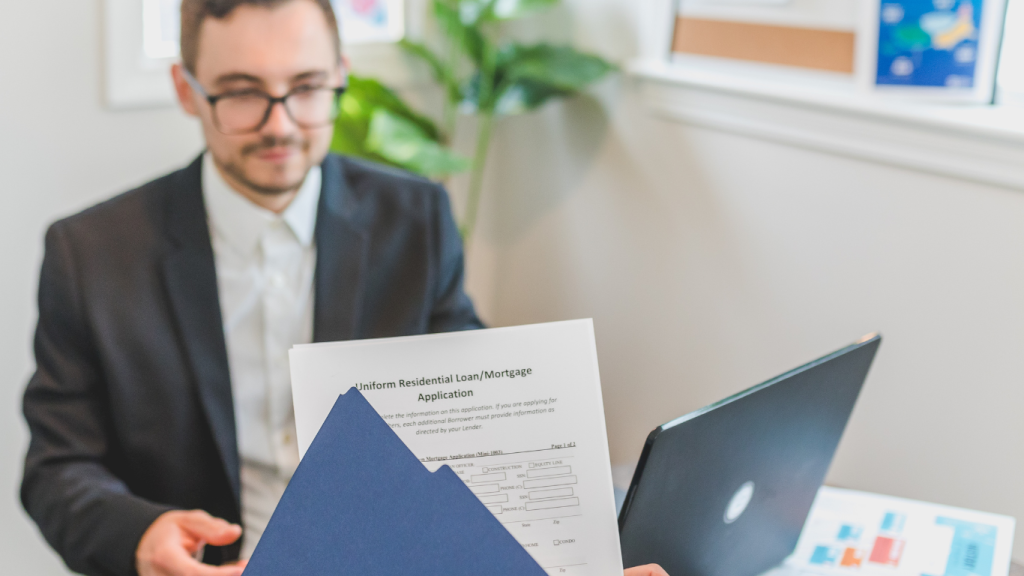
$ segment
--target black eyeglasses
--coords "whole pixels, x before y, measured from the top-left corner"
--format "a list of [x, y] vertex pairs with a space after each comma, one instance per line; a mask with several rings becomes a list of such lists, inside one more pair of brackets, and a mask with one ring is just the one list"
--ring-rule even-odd
[[192, 87], [208, 101], [211, 107], [214, 124], [218, 131], [227, 135], [236, 135], [260, 131], [267, 122], [275, 105], [281, 103], [290, 119], [300, 127], [309, 129], [324, 127], [333, 123], [340, 111], [340, 101], [346, 87], [299, 86], [281, 97], [274, 97], [264, 92], [253, 89], [239, 90], [211, 96], [187, 69], [182, 68], [183, 75]]

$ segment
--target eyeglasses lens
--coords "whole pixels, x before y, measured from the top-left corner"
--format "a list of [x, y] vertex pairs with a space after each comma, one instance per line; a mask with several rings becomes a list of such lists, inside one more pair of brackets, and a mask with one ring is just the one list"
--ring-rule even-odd
[[242, 94], [222, 97], [214, 107], [215, 119], [220, 130], [227, 133], [237, 133], [253, 131], [261, 124], [266, 114], [269, 101], [265, 96], [258, 94]]
[[[240, 134], [258, 130], [268, 116], [268, 108], [272, 102], [264, 93], [226, 95], [217, 100], [213, 110], [218, 129], [226, 134]], [[303, 128], [313, 128], [327, 126], [338, 116], [338, 97], [333, 89], [314, 89], [294, 92], [286, 97], [284, 104], [289, 116], [298, 125]]]
[[324, 89], [318, 89], [293, 93], [286, 101], [286, 106], [291, 116], [300, 126], [309, 128], [321, 126], [329, 123], [337, 117], [337, 98], [334, 90]]

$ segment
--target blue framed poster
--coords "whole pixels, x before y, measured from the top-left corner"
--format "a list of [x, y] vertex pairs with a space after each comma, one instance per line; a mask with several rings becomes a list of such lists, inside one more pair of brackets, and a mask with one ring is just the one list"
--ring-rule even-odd
[[878, 32], [877, 61], [873, 82], [878, 87], [904, 87], [921, 92], [944, 93], [950, 96], [958, 95], [976, 101], [991, 99], [1005, 0], [881, 0], [876, 23]]
[[970, 88], [974, 87], [983, 4], [982, 0], [883, 0], [880, 10], [880, 22], [876, 84], [883, 85], [938, 86]]

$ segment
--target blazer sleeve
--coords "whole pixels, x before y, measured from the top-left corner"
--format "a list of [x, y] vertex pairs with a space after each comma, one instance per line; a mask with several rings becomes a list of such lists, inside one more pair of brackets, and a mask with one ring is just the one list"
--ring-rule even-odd
[[47, 540], [72, 570], [89, 575], [127, 576], [135, 573], [135, 551], [143, 533], [156, 518], [169, 509], [138, 497], [104, 464], [111, 449], [111, 423], [104, 399], [102, 366], [93, 348], [70, 242], [58, 223], [48, 230], [39, 288], [39, 316], [34, 345], [37, 367], [26, 388], [22, 408], [31, 433], [21, 489], [22, 503]]
[[464, 290], [464, 252], [462, 239], [454, 220], [448, 196], [444, 188], [437, 186], [433, 217], [435, 234], [434, 251], [437, 265], [436, 274], [435, 296], [428, 329], [430, 333], [448, 332], [484, 328], [483, 324], [477, 316], [472, 302]]

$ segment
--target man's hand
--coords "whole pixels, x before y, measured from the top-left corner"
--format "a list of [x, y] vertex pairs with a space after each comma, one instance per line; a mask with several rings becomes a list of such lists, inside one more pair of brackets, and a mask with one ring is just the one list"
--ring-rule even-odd
[[669, 576], [658, 564], [652, 564], [648, 565], [626, 569], [624, 572], [624, 576]]
[[225, 546], [238, 540], [242, 532], [241, 527], [213, 517], [203, 511], [171, 511], [160, 515], [146, 531], [140, 541], [136, 551], [136, 568], [140, 576], [241, 576], [245, 564], [217, 567], [205, 565], [193, 558], [205, 544]]

